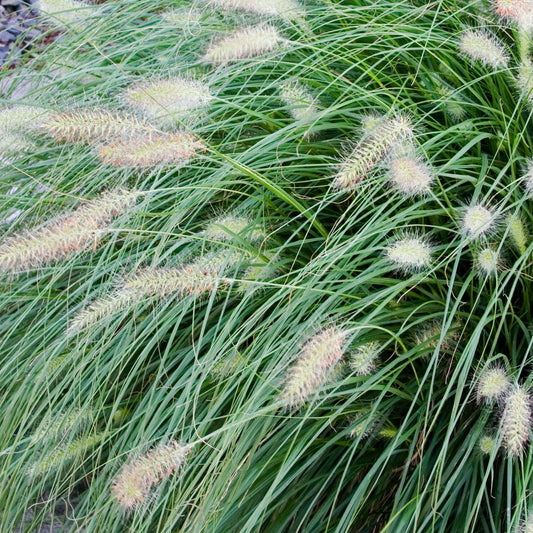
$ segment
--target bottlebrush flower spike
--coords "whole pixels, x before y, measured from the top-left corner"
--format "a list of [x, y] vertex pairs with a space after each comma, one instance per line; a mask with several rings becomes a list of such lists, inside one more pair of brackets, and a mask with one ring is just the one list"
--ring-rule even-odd
[[16, 105], [0, 110], [0, 131], [2, 135], [5, 133], [13, 134], [24, 133], [31, 133], [38, 130], [42, 122], [46, 120], [50, 113], [47, 109], [34, 106], [28, 106]]
[[533, 533], [533, 510], [530, 509], [527, 518], [526, 518], [521, 522], [519, 532], [517, 533]]
[[389, 164], [389, 169], [387, 174], [387, 178], [392, 187], [405, 196], [414, 196], [427, 194], [430, 190], [431, 185], [434, 180], [434, 176], [426, 163], [422, 160], [411, 155], [402, 155], [392, 159]]
[[499, 447], [497, 439], [493, 436], [489, 435], [482, 435], [479, 440], [479, 448], [482, 453], [486, 455], [490, 455]]
[[319, 387], [325, 383], [331, 370], [342, 359], [347, 332], [335, 327], [330, 327], [316, 334], [307, 341], [302, 348], [297, 362], [289, 369], [280, 399], [290, 408], [296, 408], [300, 406], [317, 391]]
[[126, 212], [134, 206], [140, 193], [121, 189], [106, 192], [94, 199], [83, 204], [75, 211], [53, 219], [41, 226], [7, 238], [0, 246], [0, 271], [9, 272], [26, 271], [81, 252], [91, 247], [95, 247], [104, 235], [113, 219]]
[[372, 341], [357, 347], [350, 353], [349, 362], [350, 367], [358, 376], [367, 376], [372, 374], [377, 369], [376, 361], [381, 351], [381, 347], [380, 343], [376, 341]]
[[100, 157], [103, 163], [109, 165], [141, 168], [148, 168], [160, 165], [177, 165], [184, 164], [199, 152], [205, 152], [206, 148], [203, 143], [192, 135], [182, 132], [172, 134], [159, 134], [144, 138], [140, 137], [127, 141], [121, 141], [100, 147]]
[[270, 0], [266, 1], [260, 0], [209, 0], [209, 4], [219, 8], [230, 10], [239, 10], [269, 16], [277, 16], [289, 20], [300, 17], [303, 11], [301, 6], [297, 0]]
[[155, 119], [165, 116], [175, 116], [179, 117], [208, 105], [212, 99], [209, 86], [201, 82], [180, 77], [155, 80], [148, 82], [139, 82], [127, 88], [124, 94], [125, 101], [133, 108]]
[[513, 244], [520, 253], [525, 254], [530, 238], [528, 230], [522, 218], [518, 215], [510, 215], [507, 220], [509, 227], [509, 235]]
[[496, 213], [491, 209], [480, 204], [476, 204], [466, 208], [462, 220], [462, 229], [463, 233], [473, 238], [477, 238], [485, 235], [495, 228], [498, 218]]
[[277, 29], [273, 26], [269, 25], [261, 25], [254, 27], [249, 27], [235, 31], [217, 42], [214, 43], [209, 47], [204, 56], [204, 61], [216, 65], [225, 64], [229, 62], [243, 59], [247, 59], [262, 55], [275, 50], [283, 40]]
[[459, 335], [460, 323], [458, 322], [453, 323], [448, 329], [441, 340], [440, 338], [442, 334], [443, 326], [442, 322], [438, 320], [431, 320], [418, 327], [413, 336], [413, 345], [424, 345], [434, 349], [438, 346], [440, 340], [440, 349], [449, 351], [453, 349], [458, 341]]
[[526, 171], [522, 178], [522, 182], [526, 192], [529, 197], [533, 197], [533, 160], [530, 160]]
[[514, 386], [506, 395], [504, 407], [501, 417], [501, 425], [503, 436], [503, 443], [510, 455], [515, 456], [520, 456], [524, 448], [530, 437], [531, 419], [531, 397], [521, 386]]
[[477, 399], [478, 403], [482, 402], [489, 403], [502, 398], [508, 390], [510, 386], [510, 382], [505, 370], [505, 369], [499, 366], [491, 366], [486, 369], [480, 374], [477, 385]]
[[81, 21], [86, 17], [88, 8], [92, 7], [86, 3], [78, 0], [39, 0], [35, 6], [40, 13], [46, 16], [48, 21], [63, 29], [69, 26], [77, 27]]
[[75, 142], [86, 142], [105, 141], [119, 139], [129, 139], [144, 135], [150, 136], [156, 131], [153, 127], [141, 122], [135, 117], [131, 115], [121, 115], [101, 109], [93, 109], [62, 113], [53, 113], [48, 120], [42, 123], [41, 130], [50, 136], [60, 141]]
[[112, 494], [125, 510], [131, 510], [145, 503], [153, 486], [159, 483], [159, 481], [172, 475], [185, 464], [187, 456], [190, 452], [190, 447], [182, 445], [172, 439], [167, 443], [161, 443], [145, 454], [134, 458], [124, 465], [114, 480], [111, 489]]
[[280, 88], [280, 97], [284, 104], [289, 108], [291, 116], [296, 120], [306, 120], [315, 116], [318, 111], [316, 104], [316, 100], [307, 87], [296, 80], [292, 79], [283, 83]]
[[460, 48], [461, 52], [474, 61], [479, 61], [486, 65], [496, 69], [507, 67], [509, 60], [508, 54], [504, 46], [495, 37], [484, 31], [478, 30], [467, 30], [461, 35], [460, 42]]
[[0, 162], [7, 164], [12, 163], [22, 155], [31, 153], [36, 149], [35, 144], [24, 136], [18, 133], [4, 132], [0, 130]]
[[487, 276], [493, 276], [497, 274], [500, 269], [501, 264], [500, 255], [498, 251], [489, 246], [482, 248], [478, 253], [475, 260], [475, 264], [478, 270], [482, 275]]
[[494, 8], [498, 15], [503, 18], [508, 18], [514, 21], [520, 21], [523, 17], [528, 15], [531, 11], [533, 6], [532, 5], [531, 0], [494, 0]]
[[386, 257], [400, 270], [406, 273], [415, 272], [427, 267], [431, 264], [431, 247], [422, 237], [408, 235], [395, 241], [386, 248]]
[[400, 115], [391, 119], [385, 119], [376, 125], [367, 136], [360, 141], [353, 151], [341, 164], [333, 185], [339, 189], [350, 190], [366, 177], [370, 171], [374, 169], [377, 165], [396, 143], [413, 135], [412, 125], [410, 119], [405, 116]]
[[221, 285], [232, 282], [224, 277], [224, 273], [238, 262], [241, 256], [239, 252], [220, 252], [203, 256], [179, 268], [147, 268], [127, 278], [115, 292], [110, 295], [98, 299], [74, 318], [68, 329], [68, 334], [74, 334], [93, 325], [106, 317], [111, 316], [137, 303], [153, 297], [164, 298], [171, 296], [178, 298], [183, 298], [187, 296], [198, 296], [216, 289]]
[[251, 231], [245, 231], [251, 227], [252, 222], [247, 216], [227, 215], [219, 218], [210, 223], [203, 232], [207, 239], [215, 241], [232, 241], [235, 237], [244, 233], [246, 239], [254, 242], [265, 238], [265, 232], [261, 229], [254, 229]]

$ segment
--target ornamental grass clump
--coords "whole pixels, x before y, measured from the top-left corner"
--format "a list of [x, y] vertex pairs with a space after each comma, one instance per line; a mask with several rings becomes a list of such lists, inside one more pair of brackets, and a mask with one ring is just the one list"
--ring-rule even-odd
[[291, 409], [300, 407], [313, 397], [317, 391], [326, 381], [330, 373], [337, 363], [342, 359], [348, 332], [333, 325], [321, 331], [312, 336], [302, 347], [296, 363], [288, 369], [281, 394], [281, 402]]
[[263, 55], [272, 52], [277, 49], [284, 40], [275, 26], [266, 25], [247, 27], [233, 32], [210, 45], [203, 57], [205, 62], [215, 65], [223, 65], [235, 61], [249, 59]]
[[135, 205], [140, 193], [134, 190], [117, 189], [104, 192], [94, 199], [86, 202], [74, 211], [55, 218], [41, 225], [6, 238], [0, 245], [0, 272], [16, 273], [51, 264], [52, 262], [68, 258], [91, 248], [95, 248], [111, 227], [112, 221], [121, 215], [131, 210]]
[[213, 97], [208, 85], [196, 80], [179, 77], [165, 78], [137, 82], [130, 86], [124, 91], [123, 98], [129, 107], [153, 119], [168, 118], [183, 118], [209, 105]]
[[368, 175], [397, 143], [413, 136], [413, 131], [410, 118], [402, 114], [396, 117], [380, 120], [356, 146], [351, 153], [340, 163], [338, 171], [333, 184], [337, 189], [349, 191]]
[[173, 475], [185, 464], [190, 448], [171, 439], [168, 443], [161, 443], [142, 455], [137, 456], [125, 463], [113, 482], [111, 490], [113, 496], [126, 511], [130, 511], [146, 502], [152, 488], [162, 480]]

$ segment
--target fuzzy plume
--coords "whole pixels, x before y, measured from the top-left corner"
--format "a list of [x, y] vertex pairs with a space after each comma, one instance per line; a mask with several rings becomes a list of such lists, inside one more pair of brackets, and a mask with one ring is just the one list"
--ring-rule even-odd
[[275, 16], [290, 20], [300, 17], [303, 11], [300, 3], [296, 0], [270, 0], [266, 1], [262, 0], [206, 0], [209, 4], [215, 7], [228, 10], [239, 10], [266, 16]]
[[316, 334], [307, 341], [303, 346], [297, 361], [289, 370], [284, 385], [281, 398], [289, 408], [296, 408], [302, 405], [316, 392], [318, 388], [326, 382], [330, 372], [343, 356], [344, 345], [348, 333], [336, 327], [330, 327]]
[[156, 131], [152, 126], [140, 121], [132, 115], [122, 115], [101, 109], [84, 110], [51, 114], [50, 118], [42, 123], [40, 128], [43, 132], [59, 141], [76, 142], [87, 142], [106, 141], [120, 139], [131, 139], [143, 135], [151, 136]]
[[141, 302], [149, 298], [166, 298], [172, 296], [179, 298], [190, 296], [198, 296], [216, 289], [221, 285], [231, 283], [224, 276], [225, 272], [240, 259], [240, 253], [226, 253], [220, 252], [203, 256], [179, 268], [147, 268], [127, 278], [115, 292], [105, 297], [97, 299], [84, 310], [74, 317], [69, 327], [69, 334], [76, 333], [93, 325], [103, 319], [129, 308], [136, 303]]
[[26, 271], [33, 268], [49, 264], [56, 260], [62, 259], [96, 246], [108, 230], [113, 219], [130, 210], [135, 204], [139, 195], [138, 191], [129, 191], [120, 189], [105, 192], [96, 198], [83, 204], [75, 211], [53, 219], [41, 226], [9, 237], [0, 245], [0, 271], [9, 272]]
[[408, 235], [391, 243], [386, 250], [386, 257], [395, 265], [397, 269], [408, 273], [415, 272], [427, 267], [431, 264], [431, 246], [427, 243], [425, 239], [414, 235]]
[[376, 370], [377, 366], [376, 362], [381, 350], [381, 344], [376, 341], [372, 341], [357, 347], [350, 353], [349, 362], [350, 367], [358, 376], [367, 376], [372, 374]]
[[202, 108], [208, 105], [212, 99], [212, 95], [208, 86], [201, 82], [180, 77], [155, 80], [148, 82], [139, 82], [127, 88], [124, 94], [124, 98], [128, 105], [150, 117], [156, 119], [167, 116], [180, 118], [194, 110]]
[[494, 450], [498, 448], [498, 442], [496, 438], [491, 435], [482, 435], [479, 440], [479, 448], [482, 453], [486, 455], [491, 455], [494, 451]]
[[292, 79], [283, 83], [280, 88], [280, 97], [284, 104], [289, 108], [291, 116], [296, 120], [307, 120], [315, 116], [318, 111], [316, 104], [316, 100], [307, 87], [294, 79]]
[[461, 35], [460, 42], [460, 48], [461, 52], [474, 61], [478, 61], [495, 69], [506, 68], [509, 62], [509, 57], [507, 51], [497, 38], [484, 31], [478, 30], [467, 30]]
[[87, 11], [91, 6], [83, 1], [77, 0], [38, 0], [36, 7], [41, 14], [45, 16], [48, 21], [62, 29], [69, 27], [78, 27], [80, 23], [87, 15]]
[[340, 165], [334, 184], [336, 188], [344, 190], [350, 190], [368, 175], [378, 164], [391, 149], [394, 145], [403, 139], [409, 138], [413, 136], [413, 132], [410, 118], [400, 115], [394, 118], [380, 120], [377, 124], [358, 144], [352, 152]]
[[265, 232], [261, 229], [254, 229], [251, 231], [245, 231], [252, 226], [252, 222], [247, 216], [229, 215], [225, 215], [211, 222], [206, 228], [203, 233], [207, 239], [215, 241], [232, 241], [237, 236], [244, 234], [247, 240], [254, 242], [265, 238]]
[[160, 165], [177, 165], [184, 164], [199, 152], [205, 152], [206, 148], [200, 140], [189, 134], [182, 132], [171, 134], [159, 134], [146, 138], [137, 138], [127, 141], [120, 141], [100, 147], [100, 157], [103, 163], [123, 167], [148, 168]]
[[492, 209], [479, 204], [468, 206], [464, 211], [462, 221], [462, 232], [472, 238], [479, 238], [491, 232], [496, 226], [498, 218], [497, 213]]
[[484, 370], [480, 375], [477, 384], [477, 399], [478, 403], [489, 403], [500, 399], [505, 395], [509, 388], [510, 382], [505, 370], [505, 369], [499, 366], [491, 366]]
[[49, 110], [34, 106], [15, 105], [10, 107], [5, 108], [0, 111], [0, 132], [4, 135], [5, 133], [16, 134], [37, 132], [44, 121], [46, 121], [50, 114]]
[[392, 187], [405, 196], [414, 196], [427, 194], [430, 190], [431, 185], [434, 180], [434, 176], [428, 166], [422, 159], [408, 155], [402, 155], [392, 159], [389, 164], [389, 169], [387, 174], [387, 178]]
[[499, 252], [490, 246], [487, 246], [480, 249], [475, 258], [475, 265], [482, 276], [495, 276], [500, 269], [501, 265], [501, 260]]
[[177, 470], [183, 466], [190, 451], [189, 447], [172, 440], [167, 443], [161, 443], [143, 455], [134, 458], [125, 464], [113, 481], [111, 492], [122, 507], [129, 511], [145, 503], [152, 488], [161, 480], [175, 474]]
[[283, 39], [276, 28], [270, 25], [261, 25], [254, 27], [249, 27], [235, 31], [229, 35], [214, 43], [209, 47], [204, 56], [204, 61], [216, 65], [225, 64], [232, 61], [251, 58], [271, 52], [277, 48]]
[[521, 386], [515, 386], [506, 394], [504, 408], [501, 417], [501, 425], [503, 436], [503, 443], [510, 456], [520, 456], [530, 437], [531, 419], [531, 397]]

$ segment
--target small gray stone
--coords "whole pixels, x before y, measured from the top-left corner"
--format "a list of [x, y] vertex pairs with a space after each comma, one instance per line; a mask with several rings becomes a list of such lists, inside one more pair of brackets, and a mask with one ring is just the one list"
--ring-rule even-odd
[[15, 40], [15, 36], [10, 33], [9, 31], [3, 30], [4, 31], [0, 31], [0, 41], [9, 42], [13, 41]]

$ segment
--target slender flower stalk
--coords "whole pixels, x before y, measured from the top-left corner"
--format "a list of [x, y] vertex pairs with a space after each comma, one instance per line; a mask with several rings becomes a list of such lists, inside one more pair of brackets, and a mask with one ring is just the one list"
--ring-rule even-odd
[[111, 492], [122, 507], [129, 511], [145, 503], [153, 487], [158, 484], [160, 480], [171, 476], [186, 463], [187, 456], [190, 452], [190, 447], [182, 445], [171, 439], [168, 443], [161, 443], [146, 453], [132, 459], [124, 465], [113, 481]]
[[244, 59], [248, 59], [274, 51], [280, 44], [283, 40], [277, 29], [271, 25], [261, 25], [254, 27], [249, 27], [235, 31], [217, 42], [213, 43], [207, 50], [204, 56], [204, 61], [216, 65], [220, 65]]
[[400, 115], [394, 118], [381, 120], [371, 131], [370, 134], [364, 137], [358, 144], [349, 156], [340, 164], [339, 169], [334, 182], [334, 186], [339, 189], [346, 190], [350, 190], [366, 177], [370, 171], [372, 171], [397, 142], [414, 136], [410, 119], [405, 116]]
[[130, 308], [137, 303], [142, 302], [149, 298], [166, 298], [172, 296], [176, 298], [195, 297], [217, 289], [221, 285], [227, 285], [232, 281], [224, 277], [224, 273], [238, 262], [240, 258], [240, 252], [230, 253], [219, 252], [203, 256], [181, 267], [175, 268], [147, 268], [126, 279], [114, 293], [96, 300], [87, 308], [74, 317], [69, 327], [68, 334], [74, 334], [95, 324], [104, 318]]
[[154, 119], [158, 119], [162, 117], [176, 117], [181, 118], [193, 111], [207, 106], [213, 98], [208, 85], [201, 82], [180, 77], [136, 83], [126, 89], [124, 99], [130, 107]]
[[316, 392], [319, 387], [325, 383], [331, 371], [343, 356], [347, 332], [333, 326], [317, 333], [306, 342], [302, 348], [297, 362], [289, 370], [286, 378], [281, 396], [282, 401], [290, 408], [295, 408], [299, 407]]
[[399, 270], [405, 273], [410, 273], [418, 271], [428, 267], [431, 263], [431, 247], [424, 238], [414, 235], [407, 235], [389, 244], [386, 250], [386, 256]]
[[41, 124], [41, 130], [45, 133], [59, 141], [76, 142], [93, 142], [136, 138], [141, 135], [151, 136], [156, 131], [152, 126], [140, 121], [134, 115], [122, 115], [101, 109], [90, 109], [84, 110], [51, 114], [50, 118]]
[[130, 210], [135, 205], [140, 192], [119, 189], [105, 192], [98, 197], [81, 205], [76, 211], [55, 218], [41, 226], [23, 232], [7, 238], [0, 245], [0, 271], [11, 272], [25, 271], [63, 259], [91, 248], [95, 248], [108, 230], [113, 219]]
[[504, 368], [500, 366], [490, 366], [483, 371], [479, 376], [477, 384], [477, 399], [478, 403], [490, 403], [496, 400], [502, 399], [507, 392], [510, 386], [510, 381]]
[[460, 42], [460, 49], [462, 53], [475, 62], [479, 61], [485, 65], [491, 67], [496, 70], [507, 67], [509, 62], [509, 57], [507, 51], [497, 38], [484, 31], [478, 30], [467, 30], [461, 35]]
[[266, 1], [262, 0], [207, 0], [209, 4], [215, 7], [228, 10], [239, 10], [266, 16], [275, 16], [290, 20], [301, 17], [303, 11], [300, 3], [296, 0], [270, 0]]
[[140, 137], [125, 141], [120, 141], [100, 147], [100, 157], [103, 163], [121, 167], [148, 168], [160, 165], [177, 165], [184, 164], [192, 158], [199, 152], [205, 152], [206, 148], [200, 140], [189, 134], [182, 132], [172, 134], [159, 134], [144, 138]]
[[506, 394], [504, 408], [501, 417], [501, 425], [503, 436], [503, 443], [510, 456], [520, 456], [530, 438], [531, 420], [531, 398], [524, 388], [516, 385]]

